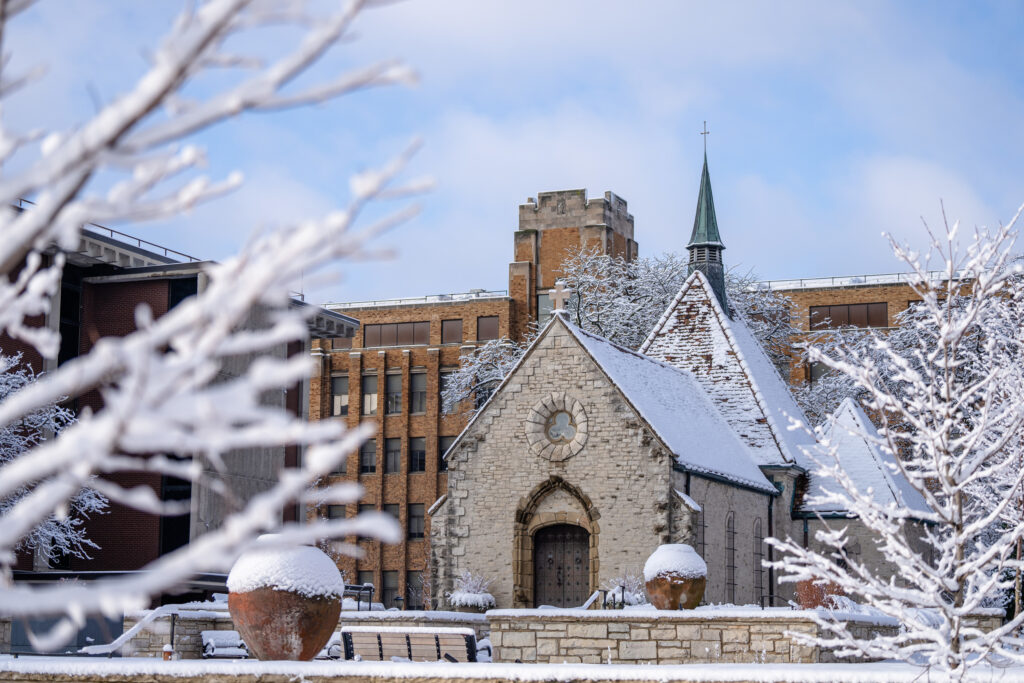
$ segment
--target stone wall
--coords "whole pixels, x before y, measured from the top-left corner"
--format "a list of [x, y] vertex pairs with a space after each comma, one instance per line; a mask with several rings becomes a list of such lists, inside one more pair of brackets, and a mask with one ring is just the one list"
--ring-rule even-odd
[[[780, 609], [759, 611], [735, 610], [711, 617], [702, 610], [688, 612], [551, 610], [498, 610], [488, 613], [495, 662], [505, 662], [682, 664], [711, 662], [726, 663], [810, 663], [838, 660], [815, 647], [797, 643], [789, 633], [818, 634], [818, 627], [807, 612]], [[865, 622], [857, 630], [894, 634], [896, 627]]]
[[[567, 523], [583, 527], [590, 535], [590, 591], [627, 571], [636, 572], [657, 545], [671, 540], [671, 456], [645, 428], [619, 392], [563, 326], [554, 325], [464, 433], [449, 455], [448, 499], [431, 512], [433, 591], [439, 601], [452, 589], [453, 578], [465, 570], [493, 579], [490, 589], [500, 607], [533, 606], [532, 534], [546, 524]], [[553, 406], [560, 401], [580, 408], [577, 436], [568, 452], [551, 453], [530, 441], [527, 418], [542, 406]]]

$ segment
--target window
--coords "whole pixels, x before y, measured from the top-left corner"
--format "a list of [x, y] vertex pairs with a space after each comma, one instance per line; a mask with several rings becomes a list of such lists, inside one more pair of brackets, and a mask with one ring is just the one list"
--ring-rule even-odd
[[483, 341], [499, 339], [499, 316], [486, 316], [477, 318], [477, 341]]
[[402, 374], [388, 374], [385, 378], [385, 414], [397, 414], [401, 413], [402, 407]]
[[410, 375], [410, 392], [411, 394], [410, 413], [426, 413], [426, 407], [427, 377], [425, 373], [414, 373]]
[[753, 547], [753, 579], [754, 597], [758, 605], [763, 606], [764, 584], [764, 568], [761, 563], [764, 559], [764, 541], [761, 518], [756, 518], [754, 524]]
[[346, 516], [346, 505], [327, 505], [327, 519], [340, 519]]
[[357, 571], [357, 580], [358, 584], [363, 585], [374, 585], [374, 571], [367, 571]]
[[331, 349], [338, 350], [351, 349], [353, 338], [351, 337], [336, 337], [331, 339]]
[[543, 325], [550, 319], [553, 308], [549, 293], [537, 294], [537, 317], [539, 325]]
[[378, 384], [378, 379], [376, 375], [366, 375], [362, 377], [362, 414], [365, 416], [377, 414]]
[[443, 396], [451, 381], [452, 372], [450, 371], [439, 373], [438, 390], [438, 397], [441, 414], [448, 414], [452, 411], [444, 409], [444, 405]]
[[400, 518], [400, 504], [383, 504], [383, 512], [388, 515], [392, 516], [398, 522]]
[[333, 475], [343, 475], [347, 473], [347, 463], [350, 456], [347, 453], [340, 463], [336, 465], [334, 470], [332, 472]]
[[389, 438], [385, 440], [385, 459], [384, 472], [388, 474], [400, 472], [401, 466], [401, 438]]
[[425, 517], [424, 504], [410, 504], [408, 507], [408, 537], [411, 539], [424, 539]]
[[408, 571], [406, 579], [406, 589], [407, 595], [406, 604], [408, 609], [421, 610], [424, 608], [425, 600], [425, 588], [423, 583], [422, 572], [418, 571]]
[[494, 384], [484, 387], [477, 387], [474, 393], [474, 408], [478, 409], [484, 405], [493, 393], [496, 386]]
[[359, 452], [360, 470], [360, 474], [376, 473], [376, 439], [370, 439], [363, 443], [360, 448]]
[[425, 438], [421, 437], [409, 439], [409, 472], [424, 472], [426, 457]]
[[696, 540], [696, 549], [698, 553], [702, 558], [705, 557], [706, 548], [705, 541], [705, 536], [706, 524], [704, 512], [702, 511], [697, 513], [696, 530], [695, 528]]
[[460, 319], [456, 320], [442, 320], [442, 333], [441, 344], [461, 344], [463, 340], [463, 321]]
[[443, 436], [439, 437], [438, 446], [438, 471], [441, 472], [447, 471], [447, 461], [445, 456], [457, 437], [449, 436]]
[[337, 376], [331, 378], [332, 406], [332, 416], [343, 416], [348, 415], [349, 401], [349, 385], [347, 376]]
[[736, 540], [735, 521], [734, 513], [730, 511], [727, 516], [725, 532], [726, 600], [729, 603], [735, 603], [736, 583], [736, 568], [735, 545]]
[[888, 318], [887, 303], [853, 304], [822, 306], [810, 306], [810, 326], [811, 330], [832, 329], [850, 326], [859, 328], [880, 327], [888, 327]]
[[364, 347], [424, 345], [429, 344], [429, 321], [413, 322], [364, 325]]
[[400, 606], [394, 599], [399, 597], [398, 582], [398, 571], [382, 571], [383, 586], [381, 593], [381, 600], [385, 608], [396, 607]]
[[828, 366], [820, 362], [813, 362], [808, 365], [808, 378], [811, 383], [817, 381], [828, 373], [829, 370]]

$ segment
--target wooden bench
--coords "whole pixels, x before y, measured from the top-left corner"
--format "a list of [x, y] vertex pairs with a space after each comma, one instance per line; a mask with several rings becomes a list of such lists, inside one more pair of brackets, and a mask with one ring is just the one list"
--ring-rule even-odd
[[462, 628], [348, 626], [342, 628], [341, 635], [345, 659], [350, 660], [390, 661], [394, 659], [414, 661], [436, 661], [443, 660], [463, 662], [476, 662], [476, 640], [473, 629]]
[[201, 634], [203, 647], [202, 658], [247, 658], [249, 654], [245, 645], [238, 632], [231, 630], [203, 630]]

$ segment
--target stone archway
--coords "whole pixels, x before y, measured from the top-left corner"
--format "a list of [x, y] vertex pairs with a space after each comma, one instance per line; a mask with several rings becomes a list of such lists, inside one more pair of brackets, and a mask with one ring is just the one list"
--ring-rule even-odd
[[514, 607], [533, 607], [535, 586], [534, 545], [536, 535], [539, 530], [556, 525], [570, 525], [580, 527], [587, 535], [588, 555], [587, 559], [588, 595], [597, 587], [599, 572], [598, 550], [600, 529], [598, 522], [600, 515], [586, 495], [577, 487], [570, 484], [557, 476], [551, 476], [548, 480], [539, 485], [527, 496], [521, 499], [517, 508], [515, 519], [513, 561], [514, 591], [513, 589]]

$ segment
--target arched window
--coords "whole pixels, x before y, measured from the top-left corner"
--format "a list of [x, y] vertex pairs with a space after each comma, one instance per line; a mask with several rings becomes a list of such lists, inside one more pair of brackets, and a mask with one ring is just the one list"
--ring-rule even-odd
[[760, 605], [764, 594], [764, 569], [762, 565], [764, 558], [764, 538], [762, 530], [762, 523], [760, 518], [756, 518], [754, 523], [753, 534], [753, 575], [754, 597], [757, 603]]
[[705, 557], [705, 528], [706, 528], [704, 512], [702, 511], [696, 513], [697, 517], [695, 528], [695, 533], [696, 537], [695, 548], [699, 555], [703, 558]]
[[735, 603], [736, 575], [736, 540], [735, 519], [734, 514], [731, 510], [726, 517], [725, 542], [726, 588], [726, 600], [730, 603]]

